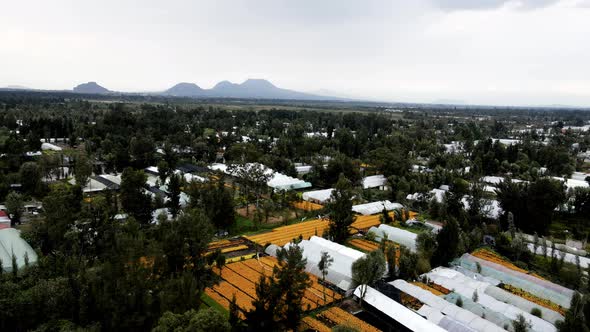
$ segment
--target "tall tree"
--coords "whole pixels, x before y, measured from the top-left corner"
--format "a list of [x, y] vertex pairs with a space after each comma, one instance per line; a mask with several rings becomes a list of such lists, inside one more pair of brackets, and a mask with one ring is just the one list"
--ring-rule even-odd
[[564, 321], [559, 321], [556, 325], [559, 332], [586, 332], [590, 330], [586, 324], [586, 318], [584, 312], [584, 308], [587, 304], [582, 296], [579, 292], [575, 292], [572, 298], [570, 303], [570, 307], [566, 313]]
[[126, 168], [123, 172], [121, 177], [120, 196], [122, 206], [124, 210], [142, 224], [146, 224], [150, 222], [152, 217], [151, 198], [145, 191], [146, 175], [140, 170], [134, 170], [131, 168]]
[[170, 168], [168, 164], [165, 160], [160, 160], [157, 165], [158, 171], [158, 175], [162, 184], [166, 183], [166, 179], [170, 173]]
[[6, 196], [6, 202], [5, 202], [7, 210], [11, 220], [11, 227], [14, 227], [15, 223], [21, 224], [21, 218], [24, 207], [24, 204], [22, 194], [12, 191]]
[[278, 264], [274, 267], [272, 276], [268, 277], [262, 275], [256, 286], [256, 292], [257, 296], [253, 303], [254, 308], [246, 314], [248, 326], [258, 330], [269, 331], [289, 329], [296, 330], [299, 325], [303, 313], [302, 300], [305, 291], [310, 285], [309, 275], [305, 272], [306, 260], [303, 256], [303, 250], [297, 245], [293, 243], [288, 248], [277, 251]]
[[41, 181], [42, 173], [40, 168], [36, 162], [24, 162], [20, 168], [20, 177], [23, 190], [27, 193], [31, 195], [35, 195], [40, 192], [41, 186]]
[[370, 286], [383, 277], [386, 271], [386, 263], [384, 253], [380, 250], [375, 250], [365, 256], [358, 259], [352, 264], [352, 278], [356, 285], [361, 286], [361, 292], [360, 303], [363, 300], [368, 286]]
[[351, 183], [342, 173], [332, 193], [330, 202], [326, 205], [326, 209], [330, 218], [329, 233], [333, 240], [338, 243], [343, 243], [349, 237], [350, 231], [350, 226], [354, 221], [355, 217], [352, 211], [352, 200], [353, 196]]
[[323, 292], [324, 302], [326, 302], [326, 293], [325, 280], [328, 273], [330, 267], [334, 261], [334, 259], [330, 256], [328, 252], [322, 252], [321, 254], [321, 258], [317, 265], [322, 275], [323, 288]]
[[460, 237], [460, 230], [459, 226], [456, 221], [452, 218], [447, 220], [444, 226], [437, 235], [437, 242], [438, 244], [434, 254], [432, 257], [433, 261], [432, 264], [433, 266], [446, 265], [457, 256], [458, 249]]
[[176, 218], [181, 208], [180, 204], [181, 184], [181, 178], [179, 174], [171, 174], [169, 178], [168, 188], [169, 196], [168, 206], [173, 217]]
[[83, 188], [87, 185], [88, 180], [92, 173], [92, 164], [88, 159], [85, 154], [80, 153], [76, 158], [75, 166], [74, 168], [76, 183]]

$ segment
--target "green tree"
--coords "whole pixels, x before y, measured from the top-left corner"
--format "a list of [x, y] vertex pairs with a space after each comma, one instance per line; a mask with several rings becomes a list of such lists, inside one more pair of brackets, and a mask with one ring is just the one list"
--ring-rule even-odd
[[350, 232], [350, 226], [354, 221], [355, 217], [352, 211], [352, 200], [353, 196], [351, 183], [342, 173], [331, 195], [331, 200], [325, 207], [330, 219], [329, 228], [329, 233], [335, 243], [344, 243], [349, 236]]
[[565, 315], [565, 320], [557, 322], [556, 326], [559, 332], [583, 332], [590, 331], [586, 323], [586, 318], [584, 312], [585, 312], [584, 308], [586, 304], [585, 300], [579, 292], [575, 292], [572, 298], [570, 303], [570, 307]]
[[41, 189], [41, 181], [42, 173], [40, 168], [36, 162], [24, 162], [20, 168], [20, 175], [21, 183], [23, 190], [27, 193], [31, 195], [36, 195]]
[[278, 265], [273, 268], [273, 274], [269, 277], [262, 275], [256, 286], [256, 297], [253, 303], [253, 309], [246, 313], [247, 322], [249, 327], [257, 330], [266, 331], [272, 331], [286, 329], [291, 329], [296, 330], [299, 325], [303, 313], [302, 300], [305, 291], [310, 285], [309, 275], [305, 272], [306, 260], [303, 256], [302, 249], [297, 245], [292, 243], [288, 248], [277, 250]]
[[197, 311], [192, 309], [181, 314], [175, 314], [169, 311], [165, 312], [160, 318], [156, 327], [152, 328], [152, 332], [224, 332], [228, 332], [231, 330], [231, 326], [223, 315], [218, 311], [212, 308], [208, 308]]
[[77, 184], [82, 187], [85, 187], [92, 173], [92, 164], [88, 159], [85, 154], [80, 153], [77, 157], [75, 163], [74, 171], [75, 175], [76, 183]]
[[361, 295], [360, 300], [361, 304], [368, 286], [370, 286], [383, 277], [386, 271], [386, 263], [384, 255], [380, 250], [376, 250], [369, 253], [365, 256], [358, 259], [352, 264], [352, 278], [356, 285], [361, 286]]
[[134, 170], [131, 168], [127, 168], [122, 172], [120, 191], [120, 199], [123, 210], [142, 224], [146, 224], [150, 222], [152, 217], [151, 198], [145, 191], [146, 175], [140, 170]]
[[181, 184], [181, 179], [180, 175], [176, 174], [172, 174], [169, 178], [168, 188], [169, 196], [168, 206], [173, 217], [176, 218], [181, 208], [180, 204]]
[[522, 314], [518, 314], [516, 319], [512, 321], [512, 324], [514, 332], [525, 332], [529, 331], [532, 326], [526, 319]]
[[433, 266], [446, 265], [455, 258], [458, 252], [460, 237], [460, 229], [456, 221], [452, 218], [450, 218], [439, 232], [437, 235], [437, 246], [434, 254], [432, 257], [433, 261], [432, 264]]
[[323, 287], [323, 292], [324, 302], [326, 302], [326, 293], [325, 280], [328, 273], [328, 271], [334, 260], [329, 254], [328, 252], [322, 252], [321, 254], [321, 258], [317, 265], [322, 275]]
[[6, 196], [6, 205], [7, 211], [11, 219], [11, 227], [14, 227], [15, 223], [21, 224], [21, 219], [22, 213], [24, 209], [24, 203], [23, 199], [22, 194], [12, 191]]
[[168, 176], [171, 172], [171, 170], [168, 164], [165, 160], [160, 160], [157, 165], [158, 171], [158, 175], [162, 184], [164, 184], [165, 183]]

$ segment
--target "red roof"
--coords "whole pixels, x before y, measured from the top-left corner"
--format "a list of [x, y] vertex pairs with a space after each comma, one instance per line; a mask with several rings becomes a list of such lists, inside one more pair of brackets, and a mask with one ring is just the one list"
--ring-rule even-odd
[[8, 216], [4, 211], [0, 210], [0, 217], [8, 217]]
[[11, 228], [10, 225], [10, 223], [0, 223], [0, 230], [3, 229]]

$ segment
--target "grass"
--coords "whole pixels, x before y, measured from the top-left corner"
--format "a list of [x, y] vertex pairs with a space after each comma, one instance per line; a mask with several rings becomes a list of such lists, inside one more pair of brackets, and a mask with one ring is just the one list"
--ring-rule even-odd
[[227, 310], [222, 306], [216, 302], [210, 297], [206, 294], [202, 293], [200, 297], [202, 304], [201, 306], [206, 305], [204, 306], [212, 308], [227, 316], [229, 316], [229, 311]]
[[253, 234], [272, 229], [283, 225], [280, 224], [265, 224], [263, 223], [259, 225], [258, 230], [256, 227], [254, 221], [248, 218], [238, 215], [236, 217], [236, 225], [232, 231], [232, 235], [249, 235]]

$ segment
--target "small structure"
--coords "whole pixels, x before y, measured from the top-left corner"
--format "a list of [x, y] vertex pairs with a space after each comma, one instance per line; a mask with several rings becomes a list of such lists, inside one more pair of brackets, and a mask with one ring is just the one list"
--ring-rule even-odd
[[368, 203], [357, 205], [352, 206], [352, 211], [353, 211], [359, 214], [366, 215], [371, 215], [381, 213], [384, 209], [388, 211], [392, 211], [398, 209], [402, 209], [403, 205], [399, 203], [393, 203], [388, 200], [380, 201]]
[[331, 198], [332, 193], [334, 189], [331, 188], [329, 189], [316, 190], [312, 191], [304, 192], [302, 195], [303, 200], [316, 203], [321, 204], [327, 203]]
[[387, 190], [388, 186], [387, 185], [387, 178], [383, 175], [374, 175], [372, 176], [368, 176], [364, 178], [363, 177], [362, 183], [363, 189], [366, 189], [377, 188], [380, 190]]
[[28, 264], [33, 264], [37, 262], [38, 258], [37, 254], [25, 240], [21, 238], [19, 230], [12, 228], [0, 229], [0, 258], [3, 263], [2, 269], [7, 272], [12, 272], [12, 263], [11, 265], [13, 254], [16, 258], [16, 264], [19, 269], [25, 266], [25, 260], [28, 259]]

